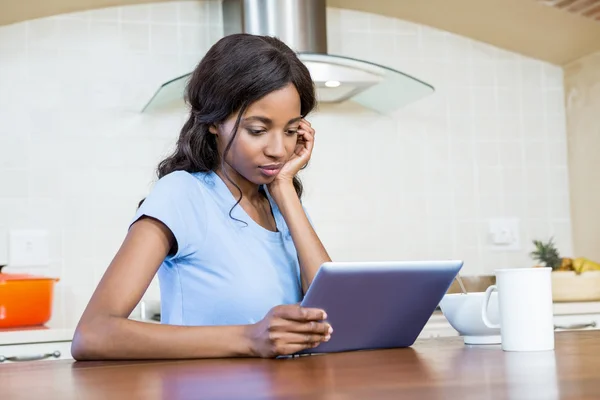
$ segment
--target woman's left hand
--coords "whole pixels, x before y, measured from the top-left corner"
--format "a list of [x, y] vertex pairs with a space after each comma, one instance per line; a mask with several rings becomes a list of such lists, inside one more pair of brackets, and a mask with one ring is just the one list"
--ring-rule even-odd
[[289, 182], [291, 183], [294, 177], [308, 162], [312, 154], [314, 143], [315, 130], [313, 129], [308, 121], [301, 119], [297, 135], [297, 143], [294, 152], [288, 161], [284, 165], [281, 170], [277, 175], [274, 181], [270, 185], [276, 184], [282, 182]]

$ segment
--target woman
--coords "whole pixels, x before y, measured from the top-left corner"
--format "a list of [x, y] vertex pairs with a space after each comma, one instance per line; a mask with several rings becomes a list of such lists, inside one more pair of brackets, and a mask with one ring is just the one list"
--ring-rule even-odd
[[[140, 206], [123, 243], [99, 284], [79, 322], [72, 345], [72, 354], [76, 360], [152, 358], [272, 357], [291, 354], [329, 340], [332, 331], [323, 310], [303, 308], [298, 305], [321, 264], [331, 260], [314, 230], [301, 204], [302, 186], [296, 175], [308, 162], [312, 152], [315, 132], [304, 118], [315, 106], [314, 86], [308, 71], [290, 48], [276, 38], [239, 34], [223, 38], [210, 49], [192, 74], [186, 94], [191, 109], [189, 118], [182, 128], [174, 153], [158, 165], [159, 180]], [[160, 283], [162, 325], [128, 320], [128, 316], [139, 301], [157, 271]]]

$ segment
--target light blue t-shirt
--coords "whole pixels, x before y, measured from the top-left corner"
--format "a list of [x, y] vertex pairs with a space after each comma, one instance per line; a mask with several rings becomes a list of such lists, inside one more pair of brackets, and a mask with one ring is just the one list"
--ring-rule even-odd
[[[171, 230], [177, 242], [177, 253], [166, 257], [158, 271], [161, 299], [161, 323], [177, 325], [229, 325], [254, 323], [262, 319], [272, 307], [282, 304], [293, 304], [301, 301], [302, 295], [299, 264], [296, 250], [287, 226], [277, 206], [265, 188], [276, 221], [278, 233], [270, 231], [257, 224], [238, 203], [229, 215], [230, 210], [237, 200], [219, 176], [213, 172], [190, 173], [177, 170], [159, 179], [137, 212], [133, 222], [145, 215], [159, 220]], [[243, 220], [245, 224], [234, 219]]]

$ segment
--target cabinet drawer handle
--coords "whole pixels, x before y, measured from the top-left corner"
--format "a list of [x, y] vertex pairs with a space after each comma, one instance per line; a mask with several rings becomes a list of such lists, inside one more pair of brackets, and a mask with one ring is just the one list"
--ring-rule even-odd
[[37, 354], [25, 356], [8, 356], [8, 357], [0, 355], [0, 363], [6, 361], [18, 362], [31, 361], [41, 360], [53, 357], [58, 359], [61, 355], [60, 351], [55, 351], [51, 353]]
[[555, 325], [554, 328], [557, 329], [583, 329], [589, 327], [596, 327], [596, 325], [597, 325], [595, 321], [591, 321], [593, 322], [577, 324], [565, 325]]

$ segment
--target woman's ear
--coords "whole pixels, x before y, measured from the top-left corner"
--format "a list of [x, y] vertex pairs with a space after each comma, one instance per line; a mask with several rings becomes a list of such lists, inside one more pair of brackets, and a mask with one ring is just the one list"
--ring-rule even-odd
[[216, 126], [217, 125], [211, 124], [209, 127], [209, 131], [210, 133], [218, 136], [218, 130]]

